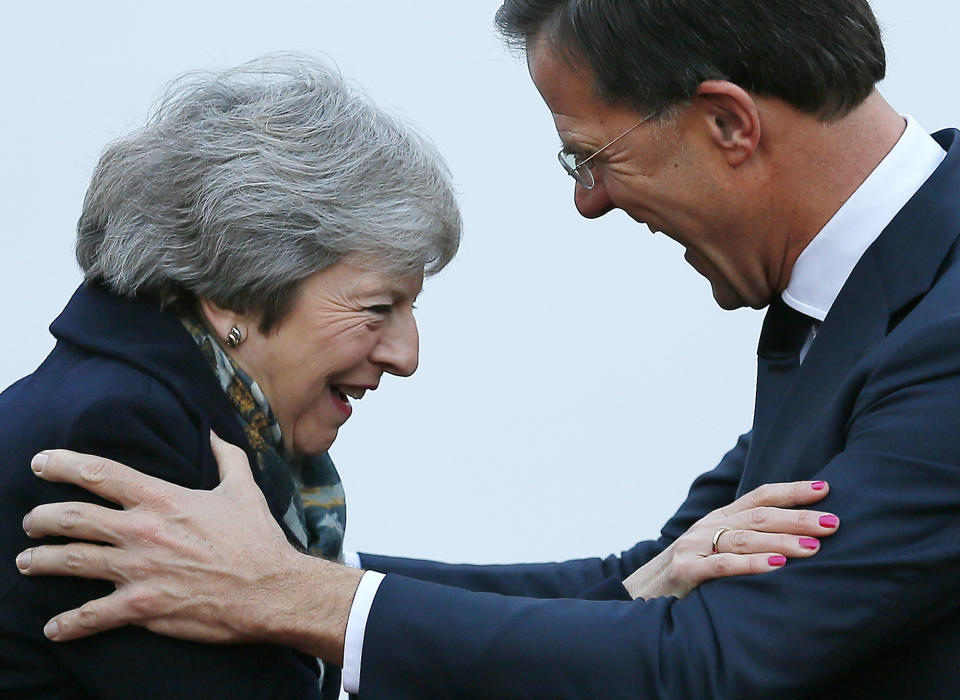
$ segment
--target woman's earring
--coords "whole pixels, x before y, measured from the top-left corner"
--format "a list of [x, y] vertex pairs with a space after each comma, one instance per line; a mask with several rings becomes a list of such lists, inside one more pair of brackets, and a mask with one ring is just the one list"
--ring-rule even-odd
[[230, 348], [235, 348], [243, 342], [243, 335], [241, 330], [237, 325], [233, 325], [226, 337], [226, 345]]

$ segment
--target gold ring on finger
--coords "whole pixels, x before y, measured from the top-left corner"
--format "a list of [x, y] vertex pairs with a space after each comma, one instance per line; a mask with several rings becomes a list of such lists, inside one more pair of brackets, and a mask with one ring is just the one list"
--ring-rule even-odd
[[715, 554], [719, 553], [718, 545], [720, 537], [730, 529], [722, 526], [714, 534], [712, 540], [711, 549], [711, 553]]

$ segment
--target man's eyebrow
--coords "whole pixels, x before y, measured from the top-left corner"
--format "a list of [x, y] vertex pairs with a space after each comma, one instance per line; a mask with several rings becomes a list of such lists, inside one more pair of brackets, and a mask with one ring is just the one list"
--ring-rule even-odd
[[575, 155], [585, 155], [588, 149], [587, 149], [581, 144], [568, 142], [561, 139], [561, 144], [563, 152]]

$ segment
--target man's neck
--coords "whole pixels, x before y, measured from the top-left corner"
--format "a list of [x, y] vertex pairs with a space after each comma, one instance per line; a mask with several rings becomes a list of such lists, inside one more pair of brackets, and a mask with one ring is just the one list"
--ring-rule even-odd
[[891, 150], [902, 135], [906, 125], [904, 119], [875, 91], [864, 103], [844, 117], [824, 122], [811, 115], [800, 115], [788, 106], [770, 100], [764, 107], [764, 129], [766, 153], [771, 167], [777, 174], [777, 199], [782, 216], [773, 218], [781, 232], [778, 255], [781, 263], [771, 270], [771, 288], [779, 294], [786, 288], [796, 260], [806, 247]]

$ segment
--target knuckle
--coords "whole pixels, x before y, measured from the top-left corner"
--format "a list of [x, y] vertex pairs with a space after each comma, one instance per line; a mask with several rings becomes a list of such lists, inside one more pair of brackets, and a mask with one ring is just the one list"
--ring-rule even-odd
[[159, 605], [159, 601], [158, 596], [148, 589], [142, 588], [130, 592], [128, 599], [128, 605], [131, 612], [140, 619], [154, 617], [158, 613]]
[[740, 499], [742, 502], [745, 509], [755, 508], [762, 505], [762, 500], [758, 491], [756, 489], [746, 494]]
[[747, 519], [750, 524], [756, 528], [758, 528], [766, 524], [769, 518], [769, 514], [767, 510], [763, 508], [753, 508], [748, 513]]
[[754, 490], [755, 500], [759, 503], [767, 503], [774, 498], [777, 492], [777, 486], [773, 484], [763, 484]]
[[149, 504], [150, 508], [159, 512], [170, 512], [176, 510], [175, 505], [176, 500], [174, 494], [171, 489], [154, 488], [144, 485], [139, 487], [140, 503]]
[[88, 558], [84, 549], [73, 545], [68, 545], [65, 549], [65, 564], [68, 569], [77, 570], [85, 568], [88, 562]]
[[128, 574], [127, 578], [134, 581], [143, 581], [148, 580], [154, 576], [155, 570], [149, 563], [143, 560], [139, 560], [129, 565], [126, 570]]
[[770, 567], [767, 560], [767, 555], [763, 554], [757, 554], [748, 558], [747, 563], [747, 573], [764, 573], [770, 570]]
[[153, 518], [144, 518], [135, 522], [131, 529], [131, 533], [135, 540], [148, 548], [153, 548], [164, 541], [163, 530], [159, 521]]
[[744, 531], [736, 531], [732, 533], [732, 547], [735, 552], [740, 553], [747, 549], [749, 543], [748, 538], [748, 534]]
[[98, 458], [94, 458], [83, 463], [80, 469], [80, 475], [82, 480], [89, 483], [101, 483], [108, 478], [110, 471], [110, 465], [109, 460]]
[[797, 537], [790, 535], [781, 535], [776, 542], [776, 551], [783, 553], [792, 553], [796, 552], [803, 553], [805, 550], [800, 545]]
[[714, 574], [720, 577], [728, 575], [731, 571], [731, 563], [727, 557], [719, 556], [715, 556], [713, 564]]
[[82, 510], [79, 504], [68, 504], [61, 507], [57, 515], [57, 524], [64, 530], [70, 530], [77, 526], [80, 522], [83, 515]]
[[101, 617], [97, 608], [92, 604], [88, 603], [80, 607], [76, 612], [75, 620], [78, 625], [86, 629], [92, 629], [97, 628]]

